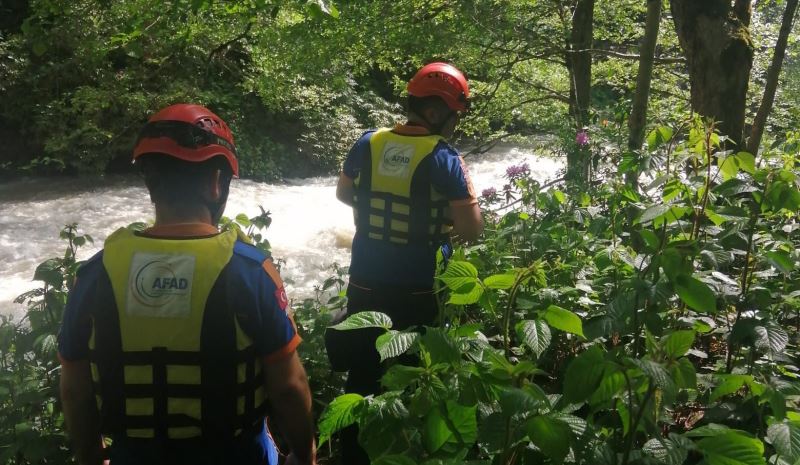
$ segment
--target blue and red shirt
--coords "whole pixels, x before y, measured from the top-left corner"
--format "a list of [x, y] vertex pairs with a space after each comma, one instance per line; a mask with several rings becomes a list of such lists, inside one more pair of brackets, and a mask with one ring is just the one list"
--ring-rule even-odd
[[[351, 281], [358, 284], [375, 285], [383, 285], [402, 288], [427, 289], [432, 288], [436, 265], [436, 247], [416, 244], [403, 245], [372, 239], [357, 231], [353, 241], [350, 271]], [[477, 203], [477, 198], [464, 161], [457, 150], [442, 140], [424, 162], [430, 163], [431, 187], [448, 200], [451, 206], [471, 205]], [[364, 133], [350, 150], [344, 163], [342, 171], [345, 177], [356, 180], [371, 154], [370, 139], [375, 130]], [[398, 125], [393, 128], [394, 133], [410, 137], [431, 135], [424, 127], [413, 125]]]

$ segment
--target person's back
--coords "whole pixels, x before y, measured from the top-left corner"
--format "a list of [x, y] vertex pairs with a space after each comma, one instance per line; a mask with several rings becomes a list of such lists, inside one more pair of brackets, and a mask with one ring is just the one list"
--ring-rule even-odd
[[[313, 433], [310, 414], [310, 397], [304, 371], [294, 350], [300, 341], [287, 310], [288, 303], [280, 278], [269, 257], [239, 237], [235, 231], [219, 232], [216, 227], [225, 205], [230, 180], [238, 171], [232, 137], [224, 122], [202, 106], [176, 105], [156, 114], [145, 127], [134, 152], [134, 160], [141, 165], [156, 211], [156, 225], [140, 233], [122, 228], [107, 238], [104, 249], [82, 266], [67, 304], [58, 348], [62, 361], [62, 392], [68, 429], [81, 463], [100, 463], [100, 454], [108, 454], [112, 464], [277, 464], [277, 451], [264, 422], [269, 400], [296, 455], [289, 456], [296, 463], [313, 463]], [[100, 434], [112, 439], [110, 451], [100, 449]]]
[[[337, 187], [337, 198], [353, 207], [356, 230], [353, 242], [347, 297], [347, 316], [366, 310], [379, 311], [390, 315], [395, 330], [434, 323], [438, 312], [437, 298], [434, 292], [434, 277], [439, 257], [446, 259], [451, 252], [450, 240], [453, 235], [462, 240], [475, 240], [481, 232], [483, 224], [475, 193], [462, 158], [446, 141], [453, 133], [461, 112], [467, 111], [469, 91], [466, 79], [460, 71], [447, 63], [432, 63], [422, 68], [408, 84], [408, 123], [365, 133], [355, 144], [346, 158]], [[366, 395], [380, 392], [379, 380], [382, 372], [375, 345], [376, 331], [366, 330], [345, 335], [330, 329], [326, 334], [326, 344], [333, 369], [349, 371], [345, 391]], [[344, 461], [349, 464], [370, 463], [357, 444], [355, 428], [344, 431], [343, 442]]]

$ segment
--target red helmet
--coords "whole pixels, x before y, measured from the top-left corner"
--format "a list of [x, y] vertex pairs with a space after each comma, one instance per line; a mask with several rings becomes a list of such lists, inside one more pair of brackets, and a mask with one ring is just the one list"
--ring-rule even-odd
[[238, 177], [238, 164], [233, 136], [227, 124], [218, 116], [203, 106], [191, 104], [176, 104], [164, 108], [151, 117], [140, 133], [133, 154], [134, 164], [141, 155], [152, 153], [160, 153], [190, 162], [202, 162], [220, 155], [225, 157], [234, 175]]
[[408, 94], [417, 97], [437, 96], [443, 99], [450, 109], [456, 111], [467, 111], [469, 107], [469, 89], [467, 81], [463, 73], [453, 66], [442, 62], [433, 62], [420, 69], [409, 82], [407, 88]]

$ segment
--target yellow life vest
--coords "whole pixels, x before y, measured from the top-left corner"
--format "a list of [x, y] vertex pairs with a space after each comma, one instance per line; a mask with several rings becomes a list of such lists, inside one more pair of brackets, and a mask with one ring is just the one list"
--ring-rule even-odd
[[446, 242], [452, 229], [452, 220], [449, 216], [449, 203], [446, 198], [435, 191], [431, 185], [431, 156], [434, 149], [443, 139], [437, 135], [410, 136], [398, 134], [388, 129], [380, 129], [370, 136], [370, 154], [355, 181], [354, 210], [357, 233], [364, 234], [369, 238], [403, 245], [410, 244], [422, 244], [435, 246]]
[[97, 284], [95, 299], [102, 307], [92, 314], [93, 323], [89, 345], [91, 369], [104, 433], [160, 440], [195, 438], [224, 441], [263, 421], [266, 405], [262, 367], [252, 341], [242, 329], [234, 311], [227, 304], [228, 286], [226, 268], [233, 255], [238, 233], [231, 231], [204, 238], [174, 240], [139, 236], [127, 229], [119, 229], [106, 240], [102, 261], [109, 282]]

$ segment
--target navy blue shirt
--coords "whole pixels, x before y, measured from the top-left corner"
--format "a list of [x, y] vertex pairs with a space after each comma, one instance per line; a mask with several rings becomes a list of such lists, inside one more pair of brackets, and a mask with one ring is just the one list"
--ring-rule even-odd
[[[267, 361], [280, 358], [293, 352], [300, 341], [291, 317], [286, 311], [288, 303], [280, 276], [269, 258], [258, 249], [237, 240], [226, 270], [230, 275], [229, 283], [235, 287], [228, 295], [230, 308], [234, 310], [241, 327], [253, 341], [258, 354]], [[106, 272], [100, 251], [79, 269], [77, 280], [68, 298], [58, 341], [59, 355], [64, 362], [87, 360], [89, 355], [89, 341], [92, 331], [92, 320], [90, 316], [98, 303], [93, 299], [95, 286], [107, 279], [101, 279]], [[227, 463], [245, 465], [277, 465], [277, 451], [265, 423], [261, 422], [251, 431], [246, 431], [237, 437], [235, 446], [236, 456], [227, 458]], [[154, 463], [161, 453], [157, 446], [142, 440], [112, 437], [114, 443], [111, 449], [111, 462], [118, 465]], [[172, 448], [171, 455], [178, 457], [179, 463], [204, 464], [217, 463], [213, 451], [206, 450], [200, 439], [187, 441]]]
[[[368, 285], [382, 285], [419, 289], [432, 289], [436, 265], [436, 247], [416, 244], [404, 245], [368, 238], [366, 234], [360, 234], [357, 230], [353, 241], [350, 271], [351, 281], [357, 284]], [[438, 193], [450, 201], [450, 206], [476, 204], [476, 196], [463, 159], [453, 147], [442, 140], [434, 149], [431, 155], [431, 186]], [[343, 174], [351, 179], [357, 178], [367, 159], [371, 156], [370, 139], [374, 131], [367, 131], [352, 147], [343, 165]], [[398, 125], [392, 131], [398, 134], [412, 136], [429, 135], [427, 131], [420, 126]]]

